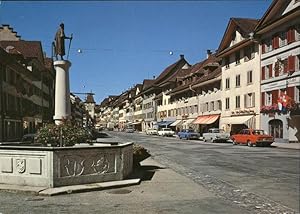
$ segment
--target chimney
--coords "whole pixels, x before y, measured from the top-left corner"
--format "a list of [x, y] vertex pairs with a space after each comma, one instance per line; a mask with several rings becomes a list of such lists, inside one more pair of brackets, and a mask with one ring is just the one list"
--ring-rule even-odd
[[184, 55], [182, 54], [180, 54], [180, 59], [184, 59]]
[[209, 57], [212, 53], [210, 49], [208, 49], [207, 52], [207, 58], [209, 58]]

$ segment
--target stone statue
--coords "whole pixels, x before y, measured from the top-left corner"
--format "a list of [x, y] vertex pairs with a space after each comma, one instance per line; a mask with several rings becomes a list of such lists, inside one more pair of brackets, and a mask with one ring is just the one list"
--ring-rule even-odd
[[72, 34], [71, 37], [66, 37], [64, 31], [64, 25], [65, 24], [61, 23], [59, 28], [56, 33], [55, 37], [55, 41], [53, 43], [56, 60], [58, 60], [58, 55], [60, 55], [62, 61], [63, 59], [64, 61], [63, 57], [65, 54], [65, 44], [64, 40], [66, 39], [70, 39], [69, 49], [72, 39]]

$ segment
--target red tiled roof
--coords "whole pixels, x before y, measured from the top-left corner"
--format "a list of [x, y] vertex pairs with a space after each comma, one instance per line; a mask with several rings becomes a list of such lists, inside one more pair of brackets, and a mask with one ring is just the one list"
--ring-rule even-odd
[[241, 29], [241, 34], [242, 32], [243, 37], [247, 38], [249, 33], [253, 32], [255, 28], [259, 21], [258, 19], [241, 18], [231, 18], [232, 21], [235, 22], [237, 26]]
[[188, 64], [184, 57], [181, 57], [178, 61], [172, 64], [165, 69], [155, 80], [155, 85], [159, 85], [168, 81], [175, 79], [176, 75], [180, 69], [181, 69], [184, 64]]
[[146, 79], [143, 81], [143, 85], [142, 90], [145, 90], [154, 84], [155, 80], [153, 79]]
[[15, 47], [15, 49], [21, 53], [26, 58], [36, 58], [42, 63], [44, 63], [44, 60], [42, 46], [40, 41], [26, 41], [20, 40], [22, 41], [0, 41], [0, 46], [4, 49], [9, 46]]

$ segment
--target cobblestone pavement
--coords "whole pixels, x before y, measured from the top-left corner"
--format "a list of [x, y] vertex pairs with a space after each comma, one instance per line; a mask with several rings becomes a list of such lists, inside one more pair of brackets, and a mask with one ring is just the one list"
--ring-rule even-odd
[[120, 137], [124, 139], [139, 143], [148, 149], [154, 158], [154, 159], [181, 174], [188, 177], [197, 183], [201, 185], [221, 199], [228, 201], [252, 213], [299, 213], [300, 151], [265, 147], [257, 147], [235, 146], [228, 144], [216, 144], [193, 141], [180, 140], [175, 138], [164, 138], [156, 136], [147, 136], [143, 134], [134, 134], [130, 135], [121, 133], [115, 133]]

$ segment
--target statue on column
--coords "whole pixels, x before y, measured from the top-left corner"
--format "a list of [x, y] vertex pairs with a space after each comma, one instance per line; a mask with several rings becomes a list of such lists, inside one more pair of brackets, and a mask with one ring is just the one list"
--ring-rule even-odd
[[[68, 54], [69, 56], [69, 52], [71, 44], [72, 38], [72, 33], [70, 37], [65, 36], [64, 29], [64, 25], [65, 24], [61, 23], [59, 28], [56, 33], [55, 37], [55, 41], [51, 44], [53, 44], [54, 53], [57, 61], [58, 59], [58, 55], [60, 55], [61, 60], [64, 60], [63, 57], [65, 54], [65, 39], [70, 39], [70, 41], [68, 50]], [[67, 57], [68, 59], [68, 56]]]

